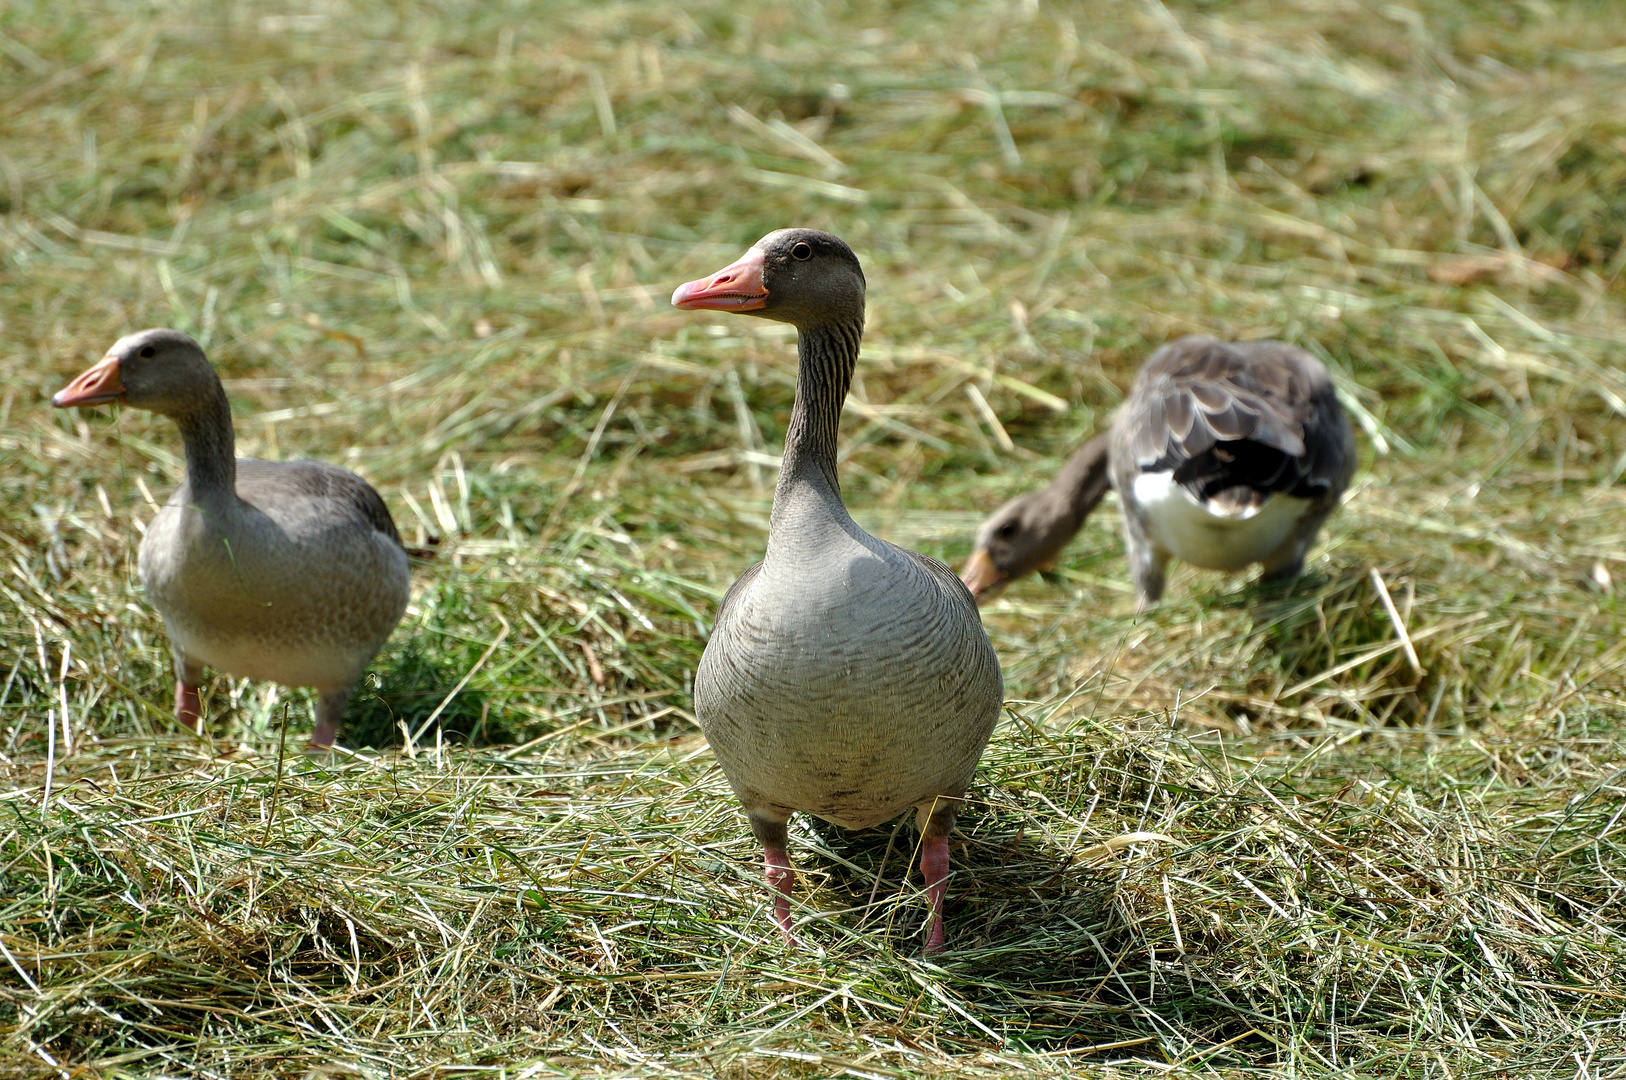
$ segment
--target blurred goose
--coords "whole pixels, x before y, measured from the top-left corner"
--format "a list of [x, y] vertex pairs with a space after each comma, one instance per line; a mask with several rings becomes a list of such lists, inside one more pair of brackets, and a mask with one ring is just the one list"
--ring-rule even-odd
[[921, 865], [931, 907], [926, 951], [943, 948], [942, 912], [949, 858], [948, 837], [960, 801], [1001, 710], [1003, 687], [999, 664], [968, 591], [947, 565], [871, 537], [854, 523], [843, 504], [836, 473], [837, 424], [854, 369], [864, 322], [866, 283], [857, 258], [842, 240], [826, 233], [794, 228], [768, 234], [736, 262], [711, 276], [679, 286], [671, 301], [681, 309], [741, 312], [789, 323], [798, 329], [799, 373], [764, 559], [747, 570], [725, 594], [694, 680], [695, 713], [764, 850], [767, 882], [775, 892], [775, 919], [788, 937], [793, 873], [786, 854], [787, 822], [793, 811], [806, 811], [850, 829], [866, 829], [913, 806], [922, 835]]
[[997, 593], [1007, 583], [1034, 571], [1049, 572], [1054, 566], [1063, 547], [1072, 539], [1109, 487], [1109, 436], [1097, 435], [1074, 453], [1049, 485], [1009, 500], [981, 524], [972, 554], [960, 576], [980, 604]]
[[1123, 505], [1125, 538], [1139, 609], [1144, 610], [1161, 598], [1170, 557], [1210, 569], [1237, 571], [1261, 563], [1265, 582], [1296, 578], [1319, 528], [1337, 506], [1355, 468], [1354, 437], [1324, 365], [1299, 348], [1276, 341], [1226, 343], [1207, 336], [1190, 336], [1161, 347], [1142, 367], [1108, 434], [1091, 439], [1049, 488], [1011, 501], [984, 523], [962, 577], [980, 602], [1008, 581], [1051, 562], [1105, 492], [1108, 478]]
[[175, 659], [177, 720], [202, 732], [199, 685], [205, 663], [232, 675], [316, 688], [318, 694], [312, 749], [331, 747], [351, 689], [397, 624], [409, 599], [408, 558], [379, 493], [352, 472], [317, 461], [270, 462], [235, 457], [233, 423], [224, 389], [196, 340], [176, 330], [149, 329], [120, 338], [101, 360], [52, 398], [55, 407], [91, 406], [118, 401], [169, 417], [180, 429], [185, 451], [186, 479], [149, 525], [139, 549], [139, 572], [145, 591], [165, 621]]

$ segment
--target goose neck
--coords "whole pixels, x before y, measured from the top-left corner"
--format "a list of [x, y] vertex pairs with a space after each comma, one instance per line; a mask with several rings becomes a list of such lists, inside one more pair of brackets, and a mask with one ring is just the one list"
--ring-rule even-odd
[[216, 380], [208, 393], [204, 394], [192, 409], [173, 415], [182, 437], [185, 455], [187, 484], [193, 498], [204, 502], [218, 499], [235, 500], [235, 440], [230, 408], [224, 390]]
[[1046, 491], [1047, 497], [1062, 508], [1071, 528], [1076, 530], [1102, 497], [1109, 483], [1109, 446], [1103, 437], [1097, 437], [1070, 457]]
[[801, 328], [798, 338], [798, 373], [794, 406], [786, 435], [783, 461], [776, 496], [776, 504], [800, 486], [809, 486], [840, 502], [840, 492], [836, 469], [836, 454], [840, 415], [851, 382], [863, 328], [861, 317], [858, 321]]

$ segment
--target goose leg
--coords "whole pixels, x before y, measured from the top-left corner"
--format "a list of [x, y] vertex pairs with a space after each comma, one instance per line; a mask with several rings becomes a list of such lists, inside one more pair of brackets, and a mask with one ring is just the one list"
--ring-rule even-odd
[[177, 722], [189, 730], [200, 734], [204, 731], [199, 688], [203, 671], [202, 664], [176, 650], [173, 654], [173, 664], [176, 678], [175, 697], [175, 710]]
[[1261, 583], [1288, 582], [1295, 580], [1302, 572], [1306, 547], [1292, 543], [1287, 549], [1280, 550], [1262, 562], [1262, 573], [1259, 579]]
[[749, 812], [748, 816], [753, 834], [763, 846], [766, 884], [775, 895], [775, 920], [788, 941], [795, 943], [791, 932], [790, 895], [795, 882], [795, 873], [789, 861], [786, 849], [787, 839], [787, 820], [767, 816], [759, 812]]
[[922, 833], [921, 868], [925, 881], [931, 914], [925, 951], [926, 956], [944, 951], [943, 913], [949, 864], [949, 850], [948, 839], [957, 813], [959, 800], [940, 798], [917, 809], [917, 820]]
[[1336, 503], [1323, 512], [1307, 514], [1302, 518], [1279, 548], [1262, 560], [1261, 582], [1279, 582], [1293, 580], [1301, 574], [1308, 550], [1326, 519], [1336, 507]]
[[1166, 567], [1171, 555], [1147, 539], [1129, 532], [1127, 536], [1127, 547], [1137, 599], [1137, 612], [1144, 612], [1158, 602], [1164, 590], [1166, 578]]
[[323, 751], [331, 749], [352, 688], [347, 686], [339, 690], [320, 691], [315, 710], [315, 725], [306, 750]]

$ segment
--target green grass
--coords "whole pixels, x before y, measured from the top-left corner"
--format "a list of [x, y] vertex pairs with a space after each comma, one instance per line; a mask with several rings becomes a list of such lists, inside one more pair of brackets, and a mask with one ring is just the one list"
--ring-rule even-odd
[[[1619, 596], [1626, 576], [1626, 22], [1608, 1], [1324, 0], [932, 4], [208, 4], [105, 2], [0, 8], [0, 1073], [22, 1076], [1074, 1076], [1626, 1076], [1626, 644]], [[827, 227], [853, 242], [870, 280], [870, 325], [843, 428], [843, 490], [860, 521], [885, 537], [958, 562], [982, 513], [1045, 476], [1109, 414], [1150, 349], [1183, 332], [1291, 339], [1326, 359], [1364, 431], [1358, 479], [1292, 592], [1182, 569], [1156, 612], [1136, 617], [1110, 500], [1067, 552], [1054, 582], [1025, 581], [984, 610], [1011, 696], [956, 836], [945, 957], [924, 963], [911, 827], [851, 834], [803, 821], [792, 829], [802, 950], [775, 939], [749, 833], [689, 714], [688, 683], [720, 591], [759, 554], [794, 377], [793, 341], [778, 326], [670, 311], [668, 292], [786, 224]], [[179, 475], [176, 433], [147, 413], [53, 413], [45, 399], [125, 331], [163, 323], [202, 337], [233, 395], [241, 454], [334, 459], [376, 483], [410, 543], [440, 537], [405, 620], [352, 703], [344, 753], [329, 764], [300, 756], [309, 698], [217, 676], [206, 688], [210, 741], [175, 730], [166, 642], [132, 572], [139, 530]], [[1381, 581], [1416, 648], [1414, 668], [1378, 595]]]

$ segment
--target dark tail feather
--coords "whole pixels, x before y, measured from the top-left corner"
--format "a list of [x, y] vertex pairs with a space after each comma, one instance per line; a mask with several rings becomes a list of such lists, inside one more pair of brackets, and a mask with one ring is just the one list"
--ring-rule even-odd
[[1182, 463], [1174, 472], [1173, 479], [1200, 500], [1207, 500], [1222, 491], [1236, 487], [1246, 487], [1262, 493], [1283, 492], [1298, 494], [1304, 480], [1293, 457], [1273, 447], [1249, 440], [1218, 442], [1207, 451]]

